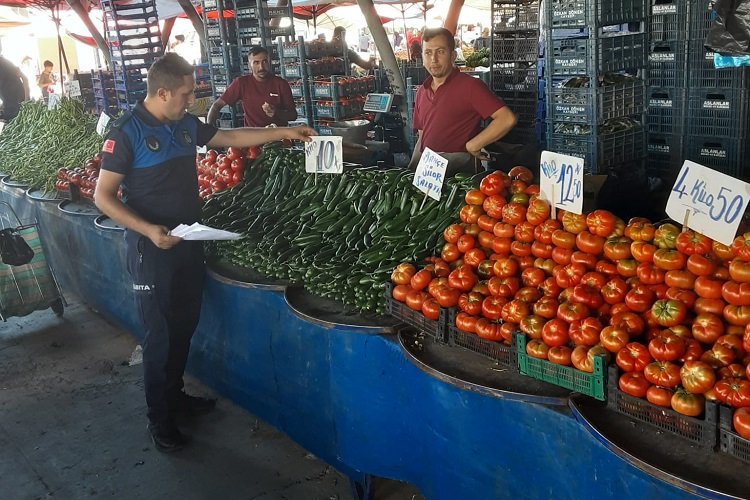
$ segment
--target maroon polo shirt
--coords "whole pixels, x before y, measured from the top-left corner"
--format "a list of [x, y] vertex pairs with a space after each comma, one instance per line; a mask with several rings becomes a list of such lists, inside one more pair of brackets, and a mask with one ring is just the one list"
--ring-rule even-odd
[[421, 148], [429, 147], [432, 151], [449, 153], [466, 152], [465, 144], [480, 131], [481, 121], [488, 118], [506, 104], [490, 90], [480, 79], [462, 73], [456, 68], [434, 93], [431, 87], [433, 79], [430, 75], [417, 90], [413, 115], [413, 128], [421, 131]]
[[275, 75], [261, 82], [251, 75], [235, 78], [221, 97], [224, 102], [231, 105], [241, 101], [244, 115], [244, 126], [249, 127], [264, 127], [273, 123], [279, 126], [288, 126], [287, 122], [275, 117], [270, 119], [262, 109], [263, 103], [267, 102], [277, 108], [289, 110], [295, 108], [289, 84], [283, 79]]

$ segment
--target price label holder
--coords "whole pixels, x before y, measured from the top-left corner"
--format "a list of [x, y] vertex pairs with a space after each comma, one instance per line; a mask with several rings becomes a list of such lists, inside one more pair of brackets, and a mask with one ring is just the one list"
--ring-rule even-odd
[[58, 94], [50, 93], [48, 96], [48, 110], [52, 110], [56, 108], [60, 101], [60, 95]]
[[78, 80], [66, 80], [63, 85], [64, 87], [65, 93], [67, 93], [69, 97], [76, 97], [81, 96], [81, 91], [80, 84]]
[[557, 208], [578, 214], [582, 214], [583, 204], [583, 188], [584, 160], [578, 157], [564, 155], [544, 150], [541, 155], [540, 166], [540, 191], [543, 198], [550, 203], [554, 215]]
[[5, 124], [5, 122], [4, 121], [0, 121], [0, 133], [1, 135], [4, 128]]
[[686, 159], [678, 175], [667, 202], [666, 212], [674, 221], [682, 221], [684, 225], [725, 245], [731, 245], [741, 220], [750, 200], [750, 184], [744, 182], [723, 173], [711, 169]]
[[108, 124], [111, 118], [104, 112], [102, 112], [98, 120], [96, 127], [96, 132], [101, 136], [103, 136], [105, 132], [107, 124]]
[[428, 196], [437, 201], [441, 200], [440, 199], [442, 188], [444, 182], [446, 169], [449, 161], [425, 146], [415, 173], [413, 183], [421, 192], [425, 193], [425, 197], [422, 203], [423, 207]]
[[343, 173], [343, 138], [340, 136], [314, 136], [310, 142], [305, 143], [304, 147], [305, 153], [305, 169], [307, 173], [322, 174], [339, 174]]
[[363, 111], [378, 113], [384, 113], [390, 110], [393, 98], [393, 94], [377, 93], [370, 93], [366, 95], [366, 100], [363, 106]]

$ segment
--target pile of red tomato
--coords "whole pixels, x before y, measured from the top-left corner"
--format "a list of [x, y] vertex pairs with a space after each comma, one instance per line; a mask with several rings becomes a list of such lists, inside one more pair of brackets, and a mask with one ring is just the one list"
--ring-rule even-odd
[[393, 297], [435, 320], [441, 307], [457, 307], [456, 327], [489, 340], [510, 343], [514, 330], [526, 334], [528, 355], [591, 373], [595, 354], [615, 361], [622, 373], [618, 383], [621, 391], [692, 417], [702, 415], [705, 400], [714, 400], [735, 407], [735, 429], [744, 437], [750, 437], [750, 232], [737, 237], [729, 247], [691, 230], [668, 223], [658, 225], [645, 218], [632, 218], [627, 224], [607, 210], [596, 210], [584, 216], [560, 210], [552, 219], [550, 205], [540, 197], [530, 170], [517, 166], [507, 174], [498, 171], [485, 176], [477, 190], [468, 191], [459, 222], [445, 228], [441, 257], [433, 257], [421, 270], [408, 263], [400, 264], [392, 273]]
[[94, 157], [86, 161], [83, 167], [78, 167], [74, 169], [60, 168], [57, 172], [57, 178], [55, 182], [55, 187], [58, 192], [67, 192], [71, 189], [71, 185], [76, 187], [79, 191], [81, 197], [88, 199], [93, 200], [100, 169], [102, 156], [98, 152]]
[[260, 153], [260, 147], [240, 148], [230, 147], [225, 154], [212, 149], [207, 151], [205, 155], [197, 154], [196, 159], [196, 167], [198, 175], [199, 195], [201, 199], [206, 199], [212, 194], [237, 185], [242, 180], [246, 161], [256, 159]]

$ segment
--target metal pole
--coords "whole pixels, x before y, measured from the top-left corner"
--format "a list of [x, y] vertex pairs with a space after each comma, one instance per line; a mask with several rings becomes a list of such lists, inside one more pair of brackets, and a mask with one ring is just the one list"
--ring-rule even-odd
[[165, 20], [161, 32], [161, 36], [162, 48], [165, 53], [168, 49], [169, 43], [169, 39], [171, 35], [172, 30], [176, 20], [176, 16]]

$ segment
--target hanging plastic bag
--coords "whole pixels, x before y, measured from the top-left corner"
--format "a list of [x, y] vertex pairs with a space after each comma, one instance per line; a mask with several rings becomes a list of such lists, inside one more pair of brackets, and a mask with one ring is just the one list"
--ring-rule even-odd
[[0, 258], [4, 264], [12, 266], [18, 266], [28, 264], [34, 256], [34, 252], [23, 237], [18, 233], [17, 229], [12, 228], [0, 229]]
[[750, 55], [750, 0], [716, 0], [713, 7], [716, 15], [704, 44], [715, 52], [726, 55], [737, 56]]
[[723, 68], [736, 68], [746, 66], [750, 66], [750, 55], [736, 56], [725, 55], [717, 53], [714, 53], [714, 65], [716, 69]]

